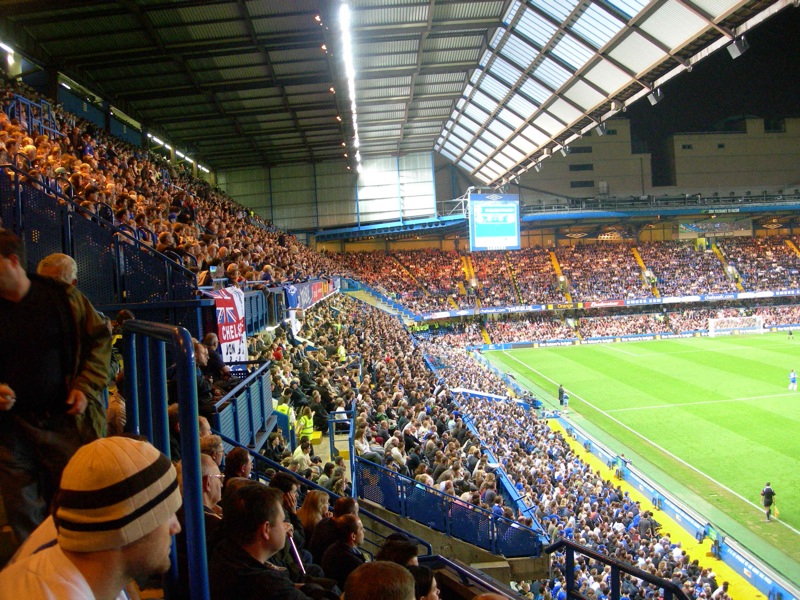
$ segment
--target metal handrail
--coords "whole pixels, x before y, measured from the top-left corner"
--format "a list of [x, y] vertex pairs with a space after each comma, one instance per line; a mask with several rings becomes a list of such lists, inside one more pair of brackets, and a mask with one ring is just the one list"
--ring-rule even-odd
[[574, 557], [576, 552], [603, 564], [611, 567], [611, 600], [619, 600], [621, 595], [620, 584], [620, 573], [628, 573], [639, 579], [655, 585], [664, 590], [664, 600], [690, 600], [680, 587], [671, 581], [652, 575], [648, 572], [619, 561], [576, 543], [563, 538], [544, 549], [549, 554], [566, 549], [566, 589], [568, 598], [576, 598], [575, 580], [571, 575], [574, 571], [575, 562]]
[[[189, 589], [192, 600], [209, 600], [209, 591], [201, 476], [195, 355], [192, 337], [185, 328], [132, 319], [125, 322], [123, 329], [123, 354], [125, 363], [126, 431], [144, 435], [160, 450], [170, 457], [170, 439], [167, 410], [166, 343], [170, 344], [176, 367], [179, 414], [183, 492], [189, 572]], [[167, 587], [173, 590], [177, 582], [175, 551], [173, 543], [173, 566], [167, 577]], [[144, 384], [140, 390], [140, 379]]]

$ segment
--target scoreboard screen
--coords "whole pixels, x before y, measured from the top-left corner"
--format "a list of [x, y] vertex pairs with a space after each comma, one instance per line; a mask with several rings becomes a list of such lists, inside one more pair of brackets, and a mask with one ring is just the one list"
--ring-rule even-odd
[[469, 199], [470, 251], [503, 250], [520, 249], [520, 226], [519, 203], [518, 194], [470, 194]]

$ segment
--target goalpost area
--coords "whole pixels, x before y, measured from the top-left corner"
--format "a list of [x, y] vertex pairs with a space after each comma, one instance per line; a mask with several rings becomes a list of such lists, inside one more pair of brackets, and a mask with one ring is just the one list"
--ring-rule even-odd
[[[763, 335], [737, 335], [495, 351], [484, 354], [490, 362], [536, 394], [546, 407], [558, 409], [557, 388], [561, 383], [570, 395], [568, 420], [612, 450], [633, 459], [633, 465], [664, 489], [761, 556], [776, 549], [789, 560], [783, 572], [796, 582], [800, 579], [800, 435], [800, 392], [788, 391], [788, 373], [800, 366], [800, 347], [783, 332]], [[776, 488], [780, 519], [766, 524], [759, 494], [767, 480]], [[716, 334], [763, 327], [763, 322], [732, 323], [720, 318]]]

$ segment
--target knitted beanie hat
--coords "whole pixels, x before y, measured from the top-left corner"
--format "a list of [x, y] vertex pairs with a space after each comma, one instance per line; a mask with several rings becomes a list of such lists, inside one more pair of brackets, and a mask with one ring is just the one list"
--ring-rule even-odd
[[149, 443], [121, 437], [111, 437], [96, 440], [80, 448], [70, 460], [62, 475], [55, 519], [58, 530], [58, 543], [65, 551], [90, 552], [119, 548], [140, 539], [167, 521], [182, 506], [175, 469], [167, 457]]

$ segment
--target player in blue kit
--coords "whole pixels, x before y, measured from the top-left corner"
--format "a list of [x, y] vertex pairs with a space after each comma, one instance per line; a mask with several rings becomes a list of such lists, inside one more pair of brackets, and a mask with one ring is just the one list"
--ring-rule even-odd
[[792, 391], [796, 391], [797, 389], [797, 376], [796, 372], [793, 368], [789, 374], [789, 383], [788, 390]]

